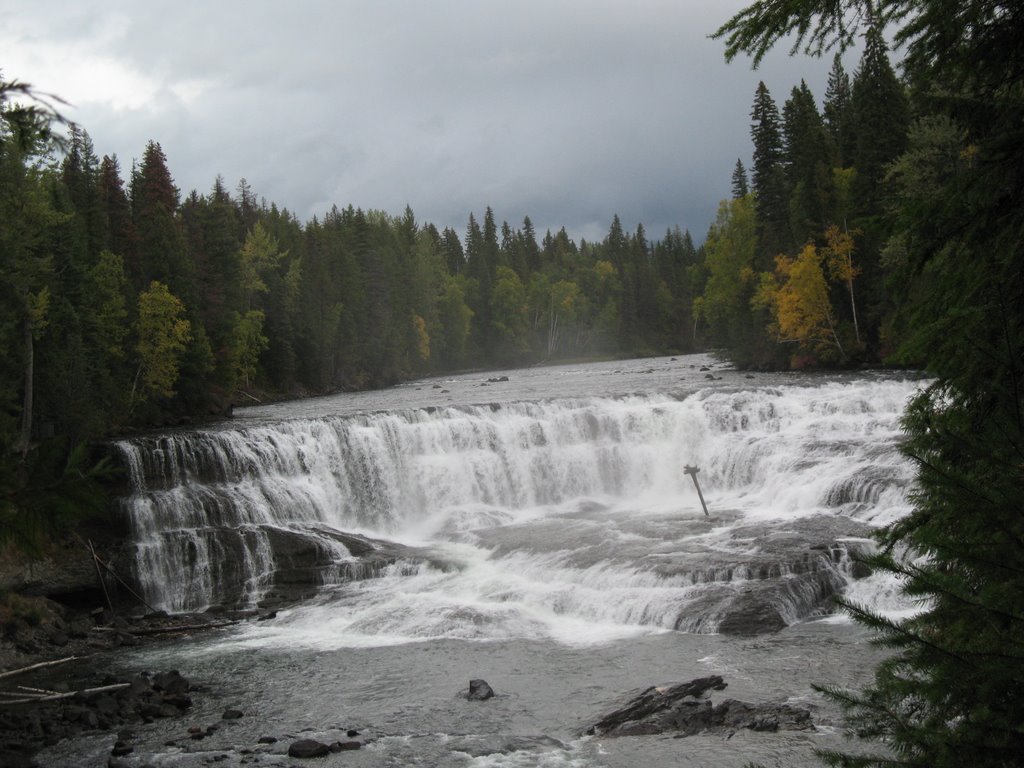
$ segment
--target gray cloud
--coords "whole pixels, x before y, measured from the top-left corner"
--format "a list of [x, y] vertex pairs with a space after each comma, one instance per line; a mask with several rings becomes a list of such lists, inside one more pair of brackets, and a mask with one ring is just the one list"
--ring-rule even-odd
[[564, 225], [573, 237], [601, 238], [615, 212], [630, 230], [642, 222], [652, 237], [677, 224], [702, 239], [720, 199], [727, 196], [734, 160], [749, 157], [749, 108], [758, 79], [764, 79], [780, 104], [802, 77], [821, 98], [829, 63], [774, 52], [756, 73], [745, 60], [725, 65], [721, 45], [706, 36], [744, 4], [739, 0], [708, 3], [650, 0], [634, 3], [453, 0], [449, 2], [299, 2], [287, 7], [266, 2], [126, 2], [41, 0], [31, 8], [7, 9], [0, 19], [4, 73], [60, 94], [76, 105], [70, 116], [88, 129], [99, 154], [118, 154], [125, 173], [150, 138], [161, 142], [179, 188], [207, 192], [219, 173], [231, 187], [244, 176], [258, 194], [306, 219], [337, 204], [399, 212], [409, 203], [420, 220], [463, 229], [469, 213], [491, 205], [498, 218], [517, 224], [528, 214], [540, 231]]

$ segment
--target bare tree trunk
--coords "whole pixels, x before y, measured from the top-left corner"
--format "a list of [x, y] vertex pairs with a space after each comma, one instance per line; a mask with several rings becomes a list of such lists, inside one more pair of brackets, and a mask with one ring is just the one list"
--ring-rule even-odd
[[24, 392], [20, 433], [16, 448], [24, 457], [28, 452], [31, 442], [33, 419], [34, 367], [34, 349], [33, 326], [31, 319], [26, 316], [24, 331], [25, 362], [24, 379]]
[[[851, 309], [855, 332], [855, 338], [858, 344], [860, 344], [859, 327], [854, 297], [853, 280], [851, 276], [847, 281], [851, 303]], [[846, 257], [848, 274], [852, 275], [852, 254], [848, 252]], [[845, 216], [844, 219], [844, 232], [849, 238], [849, 233]]]
[[853, 281], [848, 281], [848, 286], [851, 303], [851, 309], [855, 332], [855, 337], [858, 344], [860, 343], [859, 328], [854, 297]]

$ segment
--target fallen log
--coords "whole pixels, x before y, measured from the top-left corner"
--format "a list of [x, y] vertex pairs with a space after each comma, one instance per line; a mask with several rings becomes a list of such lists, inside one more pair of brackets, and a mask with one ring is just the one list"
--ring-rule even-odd
[[24, 667], [0, 673], [0, 679], [16, 675], [37, 669], [64, 663], [79, 659], [87, 658], [87, 656], [71, 656], [65, 658], [37, 663]]
[[146, 636], [198, 630], [213, 629], [236, 625], [241, 622], [237, 621], [198, 624], [178, 625], [159, 627], [145, 627], [133, 629], [110, 627], [93, 627], [92, 631], [103, 632], [110, 632], [140, 636]]
[[42, 696], [36, 696], [4, 701], [0, 701], [0, 706], [6, 706], [20, 704], [52, 701], [70, 698], [74, 697], [80, 694], [85, 695], [123, 689], [131, 686], [131, 682], [115, 684], [57, 694]]

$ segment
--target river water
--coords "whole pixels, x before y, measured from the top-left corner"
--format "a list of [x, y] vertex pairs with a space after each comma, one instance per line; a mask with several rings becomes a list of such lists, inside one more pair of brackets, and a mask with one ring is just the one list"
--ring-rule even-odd
[[[129, 765], [292, 765], [282, 751], [299, 733], [333, 741], [354, 727], [366, 746], [317, 761], [327, 766], [668, 766], [815, 765], [813, 750], [843, 744], [838, 712], [810, 688], [812, 683], [853, 686], [866, 682], [880, 654], [864, 631], [830, 608], [836, 592], [893, 616], [912, 611], [887, 577], [859, 574], [850, 557], [870, 547], [870, 530], [907, 514], [913, 469], [897, 452], [900, 413], [921, 382], [891, 373], [748, 375], [700, 355], [469, 374], [407, 383], [392, 389], [241, 409], [231, 421], [197, 430], [136, 438], [118, 445], [132, 473], [133, 492], [123, 502], [135, 536], [135, 577], [150, 604], [173, 611], [197, 611], [224, 603], [259, 605], [281, 588], [284, 561], [325, 584], [318, 596], [262, 622], [118, 655], [108, 663], [125, 671], [174, 668], [210, 690], [189, 717], [198, 724], [214, 723], [229, 704], [246, 712], [205, 740], [165, 746], [184, 726], [161, 721], [136, 729]], [[709, 675], [723, 675], [728, 696], [750, 702], [789, 702], [812, 709], [816, 731], [608, 739], [581, 736], [581, 730], [639, 688]], [[105, 765], [112, 737], [96, 735], [58, 746], [42, 756], [47, 766]], [[353, 544], [338, 531], [378, 544], [390, 554], [383, 564], [362, 571]], [[471, 678], [486, 678], [498, 696], [474, 703], [462, 696]], [[709, 514], [705, 515], [685, 465], [697, 466]], [[282, 739], [276, 746], [257, 745], [264, 734]], [[297, 566], [300, 551], [316, 557]]]

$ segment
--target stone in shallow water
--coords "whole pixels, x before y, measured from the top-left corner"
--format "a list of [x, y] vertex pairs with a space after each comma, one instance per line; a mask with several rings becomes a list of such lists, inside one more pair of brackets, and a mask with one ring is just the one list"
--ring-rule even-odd
[[302, 739], [292, 743], [289, 747], [288, 752], [288, 757], [301, 758], [312, 758], [327, 755], [330, 751], [329, 745], [312, 739]]
[[495, 695], [493, 690], [489, 684], [483, 679], [471, 679], [469, 685], [469, 690], [466, 698], [471, 701], [483, 701], [491, 698]]
[[754, 704], [728, 699], [715, 706], [707, 697], [710, 692], [725, 690], [726, 684], [721, 676], [709, 676], [684, 683], [650, 687], [630, 700], [622, 707], [608, 714], [584, 730], [585, 734], [608, 737], [667, 734], [683, 737], [703, 732], [727, 732], [742, 728], [756, 731], [801, 730], [814, 730], [809, 710], [785, 704]]

